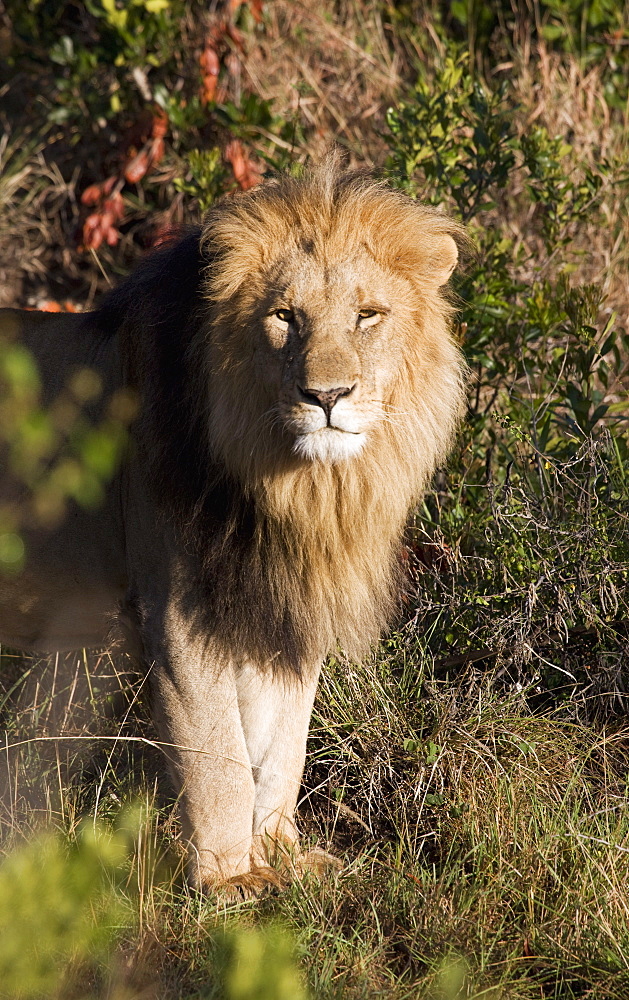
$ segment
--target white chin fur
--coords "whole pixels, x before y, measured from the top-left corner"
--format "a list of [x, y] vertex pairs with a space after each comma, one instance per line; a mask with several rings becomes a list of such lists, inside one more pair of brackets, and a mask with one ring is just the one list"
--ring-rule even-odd
[[350, 459], [358, 455], [363, 448], [366, 438], [366, 434], [362, 433], [357, 434], [336, 430], [330, 427], [297, 436], [293, 446], [293, 452], [301, 458], [312, 461], [317, 460], [330, 464]]

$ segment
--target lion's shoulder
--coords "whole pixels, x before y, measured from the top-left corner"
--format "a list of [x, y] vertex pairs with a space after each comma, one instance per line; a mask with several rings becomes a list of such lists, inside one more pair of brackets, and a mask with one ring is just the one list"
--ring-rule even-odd
[[118, 334], [139, 339], [149, 336], [153, 340], [170, 338], [171, 324], [181, 330], [185, 319], [201, 304], [201, 279], [203, 268], [207, 264], [200, 246], [201, 228], [193, 227], [178, 238], [170, 239], [146, 255], [129, 277], [106, 295], [93, 316], [93, 323], [106, 335]]

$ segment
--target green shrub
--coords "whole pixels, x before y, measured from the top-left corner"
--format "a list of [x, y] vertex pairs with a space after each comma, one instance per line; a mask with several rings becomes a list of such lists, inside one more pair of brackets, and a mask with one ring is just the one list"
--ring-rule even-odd
[[[544, 677], [546, 685], [569, 693], [581, 682], [598, 682], [609, 692], [608, 707], [624, 690], [621, 670], [626, 639], [629, 493], [628, 425], [624, 400], [629, 364], [629, 336], [615, 327], [614, 316], [604, 317], [602, 291], [593, 285], [571, 285], [572, 243], [583, 215], [595, 212], [603, 187], [623, 174], [615, 165], [603, 162], [595, 169], [578, 162], [570, 145], [539, 128], [520, 136], [503, 87], [493, 92], [469, 75], [462, 59], [447, 58], [434, 81], [420, 79], [409, 97], [388, 111], [389, 177], [411, 194], [454, 212], [468, 224], [479, 252], [459, 283], [462, 343], [471, 371], [469, 413], [455, 458], [418, 515], [410, 538], [419, 588], [416, 625], [429, 631], [432, 650], [449, 669], [470, 659], [497, 658], [530, 681]], [[516, 249], [508, 223], [515, 214], [533, 217], [533, 238]]]

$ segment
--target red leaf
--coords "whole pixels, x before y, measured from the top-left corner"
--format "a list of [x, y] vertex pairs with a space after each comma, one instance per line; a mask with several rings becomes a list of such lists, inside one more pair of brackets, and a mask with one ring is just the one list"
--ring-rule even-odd
[[151, 168], [161, 162], [165, 152], [165, 146], [163, 138], [157, 137], [151, 142], [149, 152], [150, 164]]
[[203, 85], [200, 92], [201, 104], [206, 105], [212, 103], [215, 99], [217, 84], [216, 85], [217, 78], [208, 76], [204, 78]]
[[62, 304], [55, 300], [44, 300], [37, 308], [41, 311], [58, 313], [61, 312], [69, 312], [74, 313], [78, 311], [76, 306], [69, 300], [65, 300]]
[[218, 53], [209, 40], [199, 59], [199, 63], [202, 75], [202, 83], [201, 100], [204, 105], [213, 102], [215, 96], [220, 68], [220, 62]]
[[113, 223], [118, 221], [124, 216], [124, 204], [122, 196], [120, 192], [116, 192], [113, 196], [105, 201], [102, 208], [103, 213], [111, 216]]
[[153, 139], [163, 139], [168, 131], [168, 125], [169, 123], [168, 116], [164, 110], [160, 108], [156, 108], [153, 116], [152, 129], [151, 135]]
[[82, 203], [87, 206], [91, 206], [97, 204], [101, 199], [109, 194], [113, 188], [117, 178], [115, 176], [111, 176], [104, 181], [100, 183], [89, 185], [83, 192], [80, 199]]
[[92, 213], [85, 221], [83, 225], [83, 248], [96, 250], [100, 247], [103, 237], [103, 233], [101, 227], [101, 217], [99, 213]]
[[144, 147], [126, 165], [124, 171], [124, 177], [130, 183], [138, 183], [145, 175], [150, 165], [148, 150]]
[[102, 193], [102, 188], [101, 184], [94, 184], [87, 187], [83, 192], [81, 196], [81, 203], [87, 206], [93, 206], [101, 199]]
[[208, 42], [205, 48], [199, 58], [199, 64], [203, 75], [210, 75], [217, 76], [220, 68], [220, 62], [218, 54], [212, 43]]
[[252, 161], [239, 140], [233, 140], [227, 146], [225, 150], [225, 157], [231, 165], [236, 181], [242, 190], [247, 190], [260, 182], [262, 170], [259, 166]]
[[105, 237], [106, 241], [109, 246], [116, 246], [120, 238], [120, 232], [113, 226], [108, 226], [105, 232]]
[[122, 197], [118, 191], [111, 198], [106, 200], [102, 209], [88, 216], [83, 225], [83, 236], [82, 249], [89, 249], [98, 250], [104, 239], [110, 247], [115, 246], [120, 238], [120, 233], [116, 227], [116, 223], [122, 217], [124, 209]]

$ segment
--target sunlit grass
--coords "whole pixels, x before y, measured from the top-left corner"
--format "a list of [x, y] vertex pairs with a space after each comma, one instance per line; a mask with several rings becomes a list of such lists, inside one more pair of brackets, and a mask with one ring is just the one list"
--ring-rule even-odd
[[[138, 733], [153, 737], [141, 694], [124, 694], [127, 708], [112, 718], [112, 680], [120, 686], [124, 678], [108, 657], [71, 662], [83, 671], [91, 702], [88, 721], [72, 668], [62, 683], [60, 663], [47, 665], [36, 684], [26, 663], [10, 697], [15, 721], [8, 747], [37, 720], [43, 736], [52, 719], [62, 739], [55, 743], [31, 742], [2, 755], [11, 760], [11, 782], [2, 781], [2, 830], [7, 856], [0, 869], [2, 912], [12, 915], [13, 936], [0, 935], [4, 982], [15, 982], [33, 941], [40, 965], [26, 961], [32, 974], [49, 961], [50, 985], [23, 986], [24, 997], [296, 998], [305, 988], [313, 998], [519, 998], [625, 997], [629, 988], [629, 838], [626, 785], [629, 733], [609, 732], [529, 713], [516, 699], [498, 699], [487, 685], [472, 704], [456, 697], [461, 687], [434, 683], [433, 694], [419, 699], [417, 686], [391, 668], [394, 644], [364, 668], [333, 661], [325, 675], [315, 714], [301, 810], [304, 836], [339, 855], [343, 869], [319, 879], [308, 875], [281, 894], [242, 904], [196, 894], [186, 885], [178, 822], [157, 747], [135, 743]], [[23, 949], [14, 949], [15, 935], [28, 928]], [[82, 737], [88, 724], [92, 741], [87, 755]], [[239, 979], [233, 970], [244, 963], [250, 974]]]

